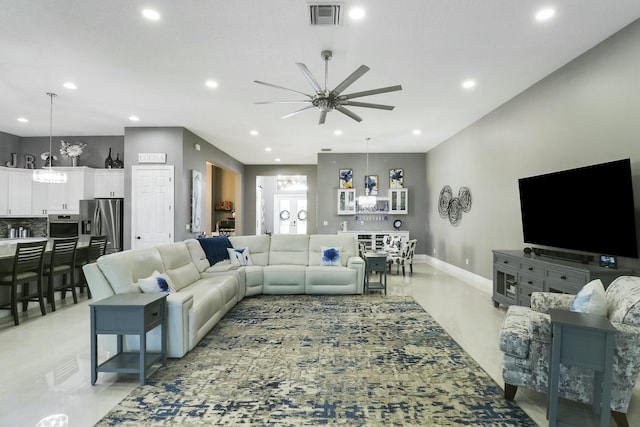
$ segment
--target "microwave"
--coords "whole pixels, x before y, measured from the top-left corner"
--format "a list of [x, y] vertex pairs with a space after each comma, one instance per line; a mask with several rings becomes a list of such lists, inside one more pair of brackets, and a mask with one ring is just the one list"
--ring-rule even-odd
[[57, 238], [78, 237], [80, 233], [80, 222], [78, 214], [50, 214], [48, 218], [48, 232], [47, 236], [50, 238]]

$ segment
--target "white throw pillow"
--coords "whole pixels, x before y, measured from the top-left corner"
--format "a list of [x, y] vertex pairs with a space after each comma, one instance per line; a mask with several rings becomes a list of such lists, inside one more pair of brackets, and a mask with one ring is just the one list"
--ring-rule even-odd
[[584, 286], [575, 297], [570, 307], [571, 311], [578, 312], [602, 315], [607, 316], [607, 308], [606, 293], [603, 285], [600, 279], [595, 279]]
[[321, 246], [321, 266], [337, 266], [341, 265], [341, 257], [340, 253], [341, 251], [341, 247], [331, 247]]
[[249, 247], [246, 248], [228, 248], [227, 250], [229, 255], [230, 261], [232, 265], [237, 265], [241, 266], [248, 265], [253, 265], [250, 256]]
[[170, 293], [172, 292], [176, 292], [175, 288], [172, 283], [168, 276], [160, 273], [158, 271], [154, 271], [152, 275], [146, 278], [138, 279], [138, 285], [141, 291], [145, 293], [164, 292]]

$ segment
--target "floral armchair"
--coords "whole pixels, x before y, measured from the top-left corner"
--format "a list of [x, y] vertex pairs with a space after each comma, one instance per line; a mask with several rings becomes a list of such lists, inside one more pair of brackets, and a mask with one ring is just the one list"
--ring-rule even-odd
[[387, 261], [389, 266], [389, 270], [391, 270], [392, 265], [396, 265], [396, 268], [398, 275], [400, 267], [402, 267], [403, 276], [405, 276], [405, 266], [409, 266], [411, 274], [413, 274], [413, 270], [412, 266], [415, 250], [417, 239], [412, 239], [407, 242], [401, 243], [399, 251], [392, 253], [388, 254]]
[[[569, 309], [575, 295], [540, 292], [533, 292], [531, 300], [531, 308], [513, 305], [509, 307], [500, 334], [500, 349], [504, 352], [503, 377], [505, 384], [504, 399], [513, 400], [517, 391], [517, 387], [525, 387], [547, 394], [550, 355], [551, 327], [549, 309]], [[610, 409], [618, 426], [628, 426], [626, 413], [640, 370], [640, 277], [622, 276], [612, 282], [606, 290], [607, 310], [607, 317], [617, 330], [614, 343], [613, 380]], [[560, 396], [576, 401], [590, 404], [593, 393], [593, 376], [592, 371], [561, 365], [559, 387]]]

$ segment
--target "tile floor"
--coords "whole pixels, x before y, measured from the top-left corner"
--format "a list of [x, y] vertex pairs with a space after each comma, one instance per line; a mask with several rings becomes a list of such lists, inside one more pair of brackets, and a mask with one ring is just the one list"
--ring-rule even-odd
[[[14, 327], [9, 317], [0, 317], [0, 382], [0, 426], [35, 426], [39, 420], [52, 414], [63, 413], [68, 415], [69, 426], [90, 427], [138, 385], [138, 378], [132, 375], [100, 374], [95, 386], [90, 385], [89, 332], [89, 302], [84, 295], [78, 305], [62, 303], [56, 312], [42, 318], [35, 306], [25, 313], [20, 326]], [[498, 348], [497, 338], [505, 313], [504, 308], [494, 309], [489, 290], [466, 283], [427, 264], [415, 264], [413, 276], [389, 275], [389, 294], [412, 295], [500, 385], [502, 355]], [[546, 425], [545, 410], [546, 404], [544, 395], [520, 389], [515, 399], [539, 425]], [[640, 426], [640, 386], [637, 387], [629, 409], [629, 425]]]

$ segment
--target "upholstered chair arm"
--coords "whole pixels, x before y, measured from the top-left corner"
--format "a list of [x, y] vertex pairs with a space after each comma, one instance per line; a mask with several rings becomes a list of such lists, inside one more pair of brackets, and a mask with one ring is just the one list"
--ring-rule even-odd
[[531, 296], [531, 309], [537, 312], [548, 314], [550, 309], [564, 309], [569, 310], [572, 302], [576, 295], [563, 294], [547, 292], [533, 292]]

